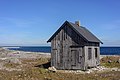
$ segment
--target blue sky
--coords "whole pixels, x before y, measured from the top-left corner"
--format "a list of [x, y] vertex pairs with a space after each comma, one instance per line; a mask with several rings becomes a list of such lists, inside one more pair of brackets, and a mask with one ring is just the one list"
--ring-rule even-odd
[[73, 22], [77, 20], [80, 20], [82, 26], [84, 26], [87, 28], [99, 38], [104, 44], [100, 46], [120, 46], [120, 0], [0, 0], [0, 45], [50, 45], [50, 42], [49, 44], [47, 43], [46, 42], [53, 33], [62, 25], [64, 21], [69, 20], [67, 21]]

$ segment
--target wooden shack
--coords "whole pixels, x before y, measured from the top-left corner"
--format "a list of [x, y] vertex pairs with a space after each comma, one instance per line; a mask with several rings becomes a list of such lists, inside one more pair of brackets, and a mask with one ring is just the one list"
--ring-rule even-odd
[[79, 22], [79, 21], [74, 22], [76, 23], [70, 23], [72, 22], [65, 21], [61, 27], [53, 34], [47, 42], [51, 42], [51, 66], [53, 66], [57, 69], [78, 69], [85, 70], [89, 67], [95, 67], [100, 64], [100, 43], [102, 43], [97, 37], [92, 34], [89, 30], [84, 27], [82, 27]]

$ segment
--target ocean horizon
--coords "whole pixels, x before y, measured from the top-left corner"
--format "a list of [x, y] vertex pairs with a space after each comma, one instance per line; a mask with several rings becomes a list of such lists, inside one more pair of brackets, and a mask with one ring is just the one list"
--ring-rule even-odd
[[[14, 50], [23, 51], [34, 52], [38, 52], [51, 53], [51, 47], [49, 46], [2, 46], [0, 47], [6, 48], [10, 50]], [[120, 55], [120, 47], [111, 47], [113, 46], [109, 47], [105, 46], [107, 47], [103, 46], [101, 47], [100, 48], [100, 54], [103, 55]]]

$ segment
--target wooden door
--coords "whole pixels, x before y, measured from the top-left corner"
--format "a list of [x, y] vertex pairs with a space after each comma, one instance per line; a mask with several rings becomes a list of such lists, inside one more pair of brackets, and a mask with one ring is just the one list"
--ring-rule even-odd
[[71, 63], [72, 66], [76, 66], [77, 61], [76, 63], [76, 61], [78, 52], [77, 50], [71, 50], [71, 61], [72, 65]]
[[74, 69], [81, 69], [83, 66], [83, 54], [82, 49], [83, 51], [82, 47], [77, 47], [79, 48], [73, 48], [71, 51], [71, 68]]
[[82, 48], [77, 49], [79, 50], [78, 58], [78, 62], [81, 64], [83, 60], [82, 59], [83, 57]]

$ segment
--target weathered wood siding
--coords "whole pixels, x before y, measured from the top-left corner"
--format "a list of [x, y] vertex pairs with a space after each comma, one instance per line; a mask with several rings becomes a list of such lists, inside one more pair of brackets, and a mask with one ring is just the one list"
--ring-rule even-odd
[[[83, 38], [74, 31], [70, 26], [67, 25], [62, 29], [61, 30], [52, 40], [51, 43], [51, 66], [55, 66], [58, 69], [81, 69], [85, 70], [88, 66], [95, 66], [99, 64], [99, 43], [90, 43], [86, 42]], [[91, 60], [88, 60], [88, 48], [92, 48], [92, 58]], [[98, 56], [97, 58], [93, 58], [95, 57], [95, 51], [93, 49], [96, 48], [97, 48], [97, 52]]]
[[85, 42], [84, 41], [80, 36], [73, 31], [73, 29], [68, 26], [65, 26], [54, 38], [53, 40], [52, 38], [51, 45], [52, 48], [51, 49], [52, 54], [51, 55], [51, 65], [56, 67], [58, 69], [83, 69], [84, 65], [84, 50], [82, 46], [83, 46]]
[[[95, 67], [100, 64], [100, 57], [99, 59], [100, 55], [100, 48], [96, 46], [85, 46], [85, 66], [88, 67]], [[95, 48], [97, 51], [97, 56], [95, 56]], [[90, 54], [88, 49], [90, 48], [91, 50], [91, 54]], [[89, 60], [89, 56], [91, 55], [91, 58]]]

